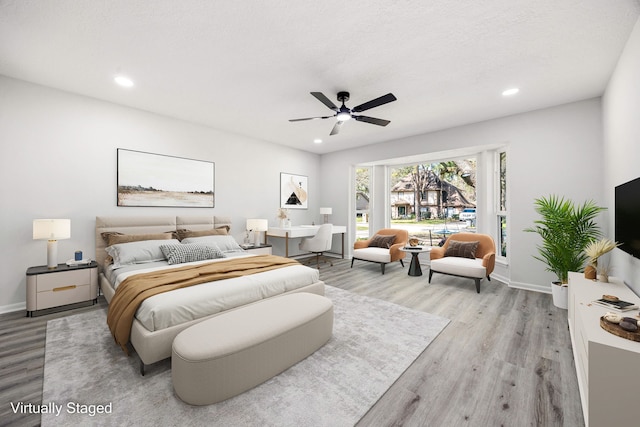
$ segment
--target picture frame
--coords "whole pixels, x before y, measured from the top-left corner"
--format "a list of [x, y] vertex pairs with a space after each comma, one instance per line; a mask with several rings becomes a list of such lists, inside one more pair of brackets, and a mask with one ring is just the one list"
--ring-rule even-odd
[[215, 163], [213, 162], [117, 148], [117, 206], [128, 207], [192, 207], [211, 208], [215, 207]]
[[280, 175], [280, 208], [291, 209], [308, 209], [308, 176], [286, 173], [282, 172]]

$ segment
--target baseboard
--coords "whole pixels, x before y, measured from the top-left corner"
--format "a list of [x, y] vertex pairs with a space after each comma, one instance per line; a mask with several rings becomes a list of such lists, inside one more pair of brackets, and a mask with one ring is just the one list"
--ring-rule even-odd
[[542, 293], [551, 294], [551, 290], [550, 287], [546, 286], [527, 283], [519, 282], [515, 282], [511, 281], [508, 286], [514, 288], [533, 291]]
[[24, 310], [26, 310], [26, 301], [24, 302], [18, 303], [2, 306], [0, 306], [0, 314]]
[[495, 273], [495, 271], [489, 276], [491, 277], [491, 281], [498, 281], [505, 284], [509, 286], [509, 280], [508, 278]]

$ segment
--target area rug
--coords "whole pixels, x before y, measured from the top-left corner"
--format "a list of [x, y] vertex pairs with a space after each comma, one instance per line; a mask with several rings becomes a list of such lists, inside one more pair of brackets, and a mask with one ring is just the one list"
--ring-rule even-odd
[[409, 309], [398, 305], [327, 286], [326, 294], [334, 303], [334, 335], [325, 346], [293, 367], [248, 392], [214, 405], [198, 407], [185, 404], [173, 394], [169, 360], [152, 365], [144, 377], [138, 374], [138, 357], [127, 357], [114, 342], [106, 325], [106, 310], [98, 310], [49, 321], [47, 327], [43, 393], [42, 426], [89, 425], [183, 426], [187, 425], [244, 426], [353, 426], [449, 323], [448, 319]]

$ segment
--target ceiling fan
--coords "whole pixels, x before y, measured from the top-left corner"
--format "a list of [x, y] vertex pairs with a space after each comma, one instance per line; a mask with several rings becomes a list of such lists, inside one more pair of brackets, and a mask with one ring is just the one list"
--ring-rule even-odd
[[359, 105], [351, 109], [345, 107], [345, 102], [349, 100], [350, 92], [342, 91], [337, 94], [337, 100], [343, 103], [340, 109], [321, 92], [309, 92], [316, 98], [335, 113], [334, 115], [295, 119], [288, 120], [292, 122], [321, 119], [326, 119], [334, 117], [338, 120], [329, 135], [335, 135], [339, 133], [341, 127], [344, 122], [351, 119], [381, 126], [385, 126], [389, 124], [389, 120], [380, 119], [372, 117], [352, 114], [361, 112], [396, 100], [397, 98], [391, 93], [382, 96]]

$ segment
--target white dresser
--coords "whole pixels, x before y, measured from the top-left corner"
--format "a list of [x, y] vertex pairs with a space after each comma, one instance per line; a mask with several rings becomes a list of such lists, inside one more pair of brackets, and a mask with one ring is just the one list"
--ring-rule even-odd
[[[569, 273], [569, 296], [568, 319], [584, 417], [586, 426], [627, 426], [640, 424], [640, 343], [619, 337], [608, 332], [600, 327], [600, 317], [611, 310], [591, 303], [605, 295], [614, 295], [623, 300], [633, 302], [640, 307], [640, 299], [623, 283], [603, 283], [585, 279], [583, 273]], [[622, 315], [637, 318], [638, 310], [631, 310]]]

